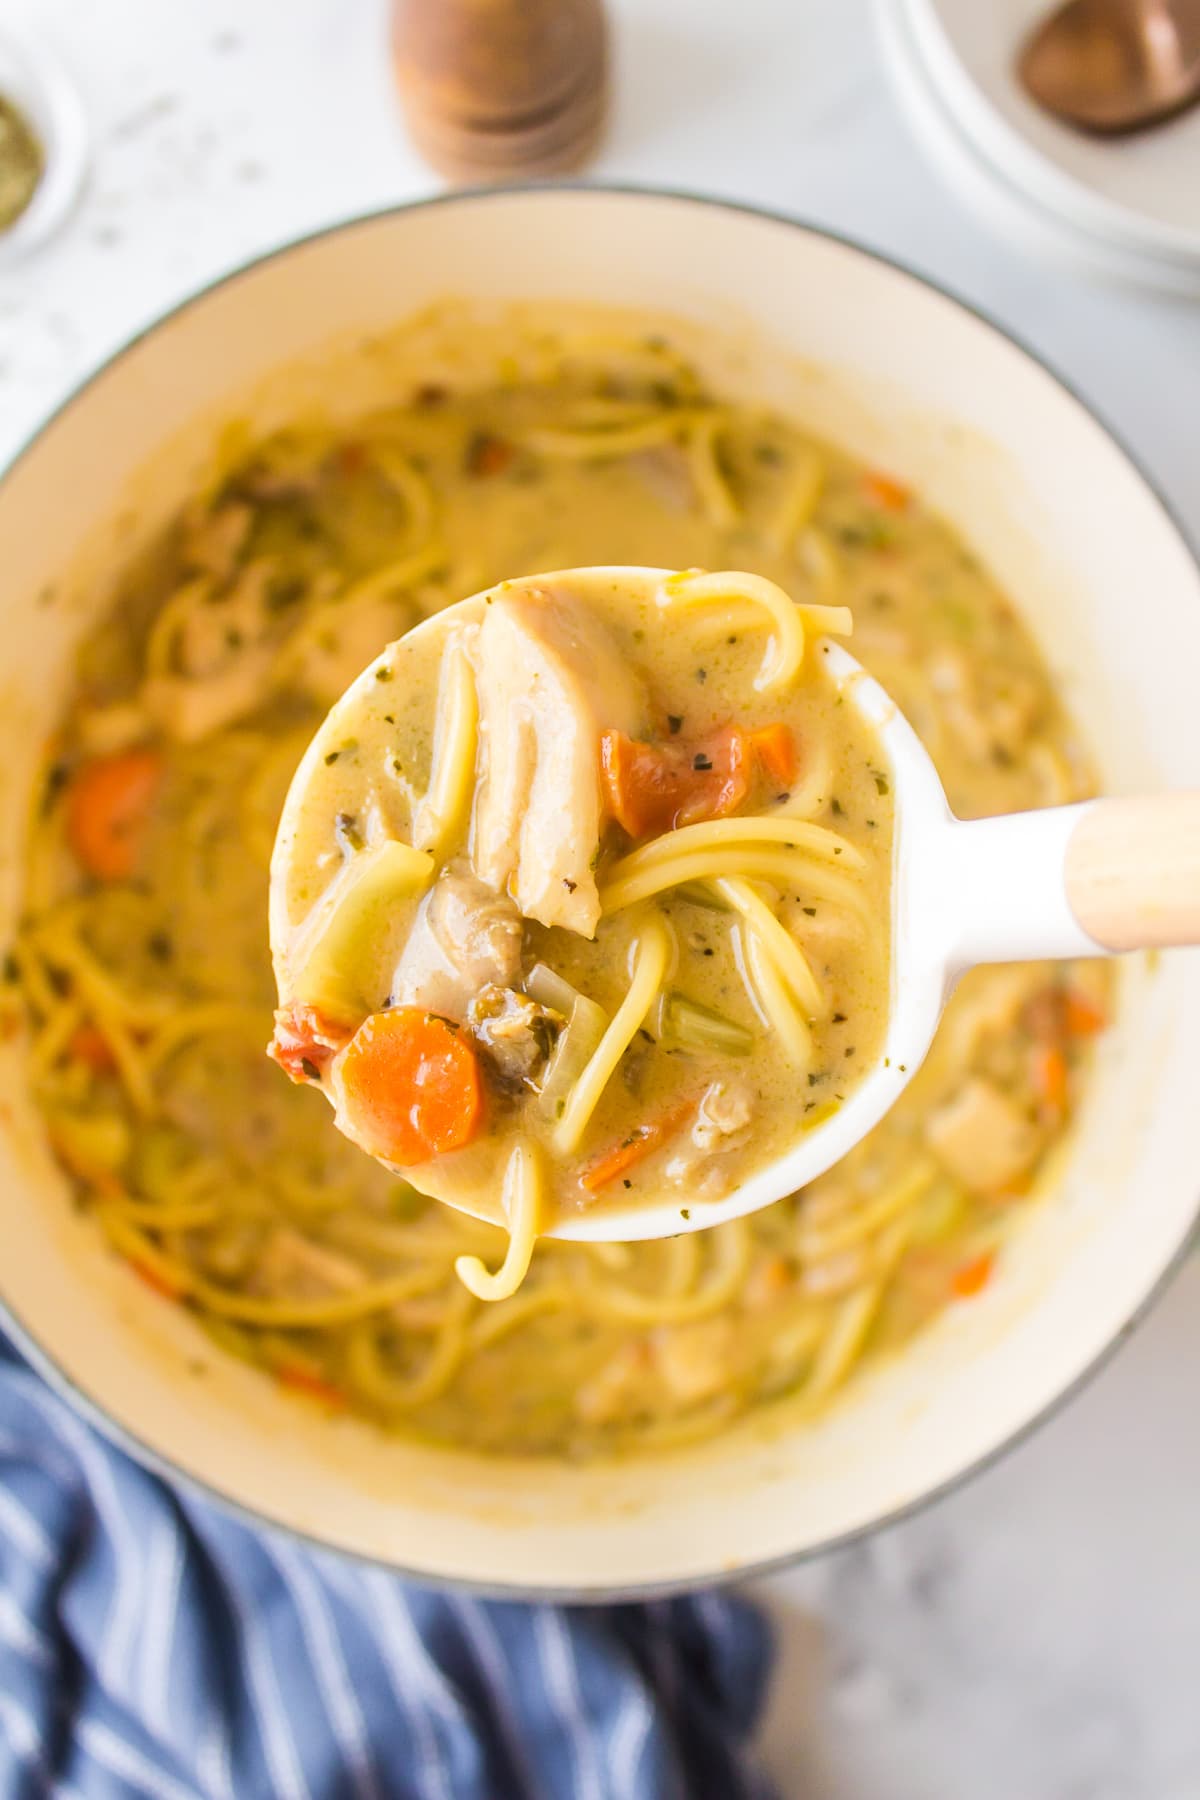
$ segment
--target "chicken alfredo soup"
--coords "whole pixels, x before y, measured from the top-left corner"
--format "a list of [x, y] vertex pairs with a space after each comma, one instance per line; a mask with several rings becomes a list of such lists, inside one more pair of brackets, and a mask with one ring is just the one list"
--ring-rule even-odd
[[[244, 433], [151, 551], [125, 572], [104, 623], [88, 638], [34, 806], [22, 926], [3, 963], [13, 1020], [27, 1028], [29, 1073], [54, 1151], [95, 1224], [144, 1281], [312, 1406], [350, 1408], [387, 1427], [495, 1452], [579, 1456], [647, 1450], [698, 1438], [768, 1401], [814, 1409], [856, 1369], [1003, 1275], [1003, 1249], [1078, 1104], [1109, 1002], [1103, 965], [1006, 967], [974, 973], [954, 995], [931, 1055], [892, 1113], [849, 1157], [804, 1191], [748, 1219], [641, 1245], [537, 1241], [520, 1291], [486, 1304], [458, 1278], [503, 1267], [506, 1233], [445, 1207], [338, 1135], [313, 1081], [292, 1085], [265, 1056], [276, 998], [265, 928], [271, 848], [291, 777], [327, 710], [367, 666], [395, 672], [405, 632], [450, 603], [531, 570], [599, 565], [753, 571], [806, 605], [852, 609], [855, 650], [924, 736], [957, 811], [973, 816], [1084, 796], [1091, 774], [1035, 648], [1009, 603], [954, 535], [896, 480], [809, 440], [799, 426], [712, 393], [665, 338], [579, 327], [565, 310], [558, 336], [505, 335], [491, 375], [446, 369], [376, 391], [372, 411], [348, 425], [309, 418], [258, 442]], [[453, 1154], [469, 1158], [537, 1112], [539, 1146], [550, 1141], [648, 956], [657, 992], [559, 1162], [573, 1205], [618, 1203], [624, 1180], [674, 1182], [681, 1210], [702, 1203], [710, 1170], [758, 1155], [841, 1093], [876, 1041], [879, 976], [855, 977], [860, 934], [843, 859], [804, 855], [805, 885], [737, 849], [657, 894], [634, 882], [665, 830], [716, 830], [778, 815], [854, 849], [870, 881], [871, 841], [889, 826], [868, 750], [833, 730], [807, 647], [795, 693], [757, 685], [772, 638], [752, 606], [718, 632], [716, 609], [668, 605], [639, 624], [617, 601], [595, 620], [605, 644], [570, 674], [543, 609], [516, 588], [497, 616], [543, 666], [584, 689], [615, 656], [621, 705], [597, 723], [614, 734], [600, 862], [572, 840], [556, 891], [525, 886], [525, 845], [496, 828], [485, 868], [463, 853], [464, 790], [430, 779], [466, 688], [450, 630], [408, 640], [429, 662], [423, 712], [395, 713], [399, 770], [373, 769], [370, 798], [350, 753], [320, 768], [333, 811], [324, 867], [335, 884], [357, 866], [394, 883], [404, 846], [445, 873], [405, 901], [405, 940], [363, 971], [343, 1031], [391, 998], [457, 1026], [477, 1062], [480, 1102], [437, 1107], [438, 1132], [474, 1120], [481, 1136]], [[808, 1006], [775, 957], [754, 955], [768, 912], [803, 961], [823, 1004]], [[314, 934], [295, 978], [340, 979], [336, 936]], [[454, 994], [456, 942], [496, 977]], [[714, 816], [725, 782], [745, 783], [733, 810]], [[399, 679], [377, 683], [383, 725]], [[677, 1098], [693, 1110], [659, 1141]], [[477, 686], [481, 719], [504, 698]], [[294, 930], [313, 896], [286, 900]], [[569, 776], [571, 741], [554, 739]]]
[[[667, 1196], [682, 1221], [702, 1222], [704, 1206], [833, 1112], [880, 1049], [886, 1006], [891, 797], [879, 744], [826, 668], [827, 645], [805, 642], [814, 629], [849, 629], [846, 609], [796, 604], [761, 576], [602, 568], [515, 579], [450, 609], [384, 652], [333, 710], [307, 754], [285, 808], [273, 867], [272, 934], [281, 999], [272, 1052], [294, 1078], [323, 1085], [346, 1135], [427, 1192], [509, 1223], [511, 1250], [495, 1275], [464, 1259], [458, 1272], [480, 1298], [503, 1299], [524, 1279], [537, 1230], [574, 1211]], [[818, 973], [787, 920], [817, 916], [819, 906], [837, 928]], [[836, 786], [844, 830], [811, 822], [828, 804], [810, 781]]]

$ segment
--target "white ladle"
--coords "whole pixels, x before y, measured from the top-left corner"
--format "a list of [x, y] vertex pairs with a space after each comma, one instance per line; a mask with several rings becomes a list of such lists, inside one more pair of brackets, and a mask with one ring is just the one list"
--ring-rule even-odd
[[[584, 1241], [637, 1241], [704, 1228], [754, 1212], [802, 1188], [838, 1161], [888, 1113], [927, 1055], [949, 994], [966, 969], [983, 963], [1102, 956], [1138, 949], [1200, 944], [1200, 791], [1108, 799], [967, 822], [954, 818], [930, 756], [892, 699], [840, 644], [820, 638], [807, 651], [823, 658], [829, 676], [872, 729], [888, 768], [895, 808], [889, 1025], [879, 1059], [827, 1121], [802, 1135], [795, 1147], [723, 1197], [690, 1206], [684, 1218], [677, 1196], [644, 1205], [563, 1215], [550, 1224], [548, 1236]], [[330, 720], [344, 731], [357, 695], [371, 692], [370, 669], [340, 699], [303, 761], [286, 803], [273, 869], [273, 889], [281, 888], [289, 822], [304, 803], [307, 773], [318, 768]], [[622, 583], [655, 591], [670, 572], [633, 566], [561, 572], [529, 580]], [[476, 617], [481, 595], [431, 618], [418, 631], [441, 629], [455, 616]]]

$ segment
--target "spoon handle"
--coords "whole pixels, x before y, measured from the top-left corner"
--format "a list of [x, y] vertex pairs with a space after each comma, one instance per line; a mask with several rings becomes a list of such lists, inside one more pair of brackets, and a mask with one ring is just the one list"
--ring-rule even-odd
[[1179, 792], [1141, 798], [1105, 799], [1086, 809], [1068, 840], [1063, 871], [1068, 904], [1084, 930], [1105, 950], [1115, 951], [1200, 943], [1200, 792]]
[[951, 965], [958, 970], [980, 963], [1090, 955], [1177, 945], [1200, 945], [1200, 792], [1179, 792], [1146, 797], [1110, 799], [950, 825], [947, 870], [951, 912]]

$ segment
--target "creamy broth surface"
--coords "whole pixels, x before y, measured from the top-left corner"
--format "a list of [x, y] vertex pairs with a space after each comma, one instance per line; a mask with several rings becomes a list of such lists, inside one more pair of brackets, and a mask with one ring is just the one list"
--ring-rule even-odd
[[[321, 1095], [286, 1083], [264, 1055], [276, 997], [266, 939], [268, 867], [279, 811], [296, 766], [329, 706], [384, 647], [453, 601], [531, 570], [623, 563], [666, 569], [743, 569], [772, 579], [804, 604], [852, 608], [854, 653], [897, 699], [929, 746], [954, 808], [966, 817], [1070, 800], [1091, 791], [1091, 771], [1035, 647], [1010, 603], [953, 533], [896, 480], [809, 440], [799, 426], [711, 395], [667, 342], [571, 343], [565, 315], [563, 344], [538, 376], [406, 387], [353, 426], [306, 424], [245, 447], [122, 582], [118, 603], [81, 652], [77, 685], [37, 796], [22, 927], [5, 967], [29, 1030], [31, 1074], [54, 1149], [101, 1230], [152, 1286], [185, 1304], [230, 1352], [262, 1365], [313, 1405], [358, 1410], [385, 1427], [504, 1453], [586, 1456], [684, 1443], [785, 1395], [801, 1408], [820, 1405], [854, 1369], [986, 1287], [1086, 1084], [1089, 1048], [1110, 1010], [1109, 977], [1099, 966], [1020, 966], [977, 972], [954, 995], [929, 1060], [890, 1117], [828, 1176], [754, 1218], [656, 1244], [588, 1246], [541, 1240], [519, 1292], [489, 1305], [461, 1285], [457, 1260], [501, 1261], [505, 1234], [444, 1208], [337, 1136]], [[751, 1048], [710, 1062], [657, 1015], [600, 1101], [579, 1155], [594, 1155], [669, 1098], [689, 1056], [700, 1089], [740, 1062], [756, 1121], [732, 1154], [763, 1161], [879, 1040], [883, 978], [850, 961], [839, 911], [797, 888], [772, 899], [830, 995], [817, 1058], [798, 1080], [747, 1003], [728, 915], [702, 894], [670, 895], [661, 906], [681, 953], [669, 986]], [[796, 779], [755, 797], [759, 809], [788, 804], [857, 845], [890, 826], [871, 752], [795, 715]], [[747, 726], [776, 723], [779, 704], [752, 689], [764, 634], [738, 625], [704, 645], [683, 632], [656, 649], [672, 699], [660, 709], [700, 737], [730, 722], [730, 697], [747, 692]], [[593, 937], [533, 924], [526, 953], [610, 1012], [619, 1002], [635, 921], [619, 911]], [[395, 717], [394, 835], [409, 833], [435, 754], [429, 706]], [[353, 751], [327, 771], [337, 856], [365, 832]], [[642, 654], [629, 618], [615, 628], [631, 659]]]

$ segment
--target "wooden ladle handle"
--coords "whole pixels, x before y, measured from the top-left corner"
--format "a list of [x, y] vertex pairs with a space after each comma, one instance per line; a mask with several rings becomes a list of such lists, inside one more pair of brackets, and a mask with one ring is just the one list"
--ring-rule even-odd
[[1200, 792], [1179, 792], [1147, 797], [1104, 799], [1085, 809], [1068, 840], [1064, 869], [1067, 898], [1078, 923], [1098, 944], [1111, 951], [1200, 943]]

